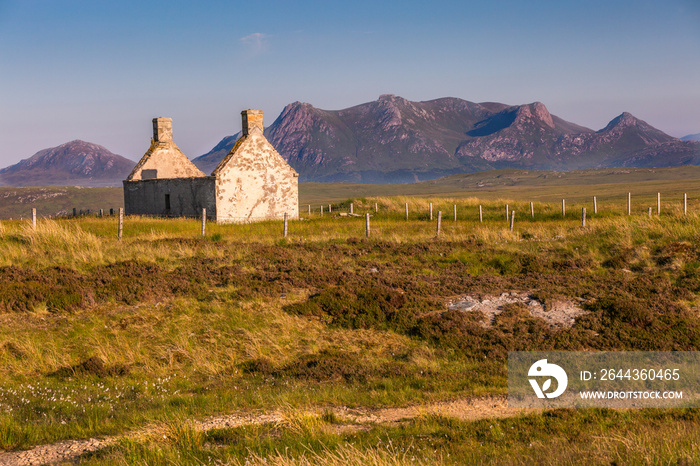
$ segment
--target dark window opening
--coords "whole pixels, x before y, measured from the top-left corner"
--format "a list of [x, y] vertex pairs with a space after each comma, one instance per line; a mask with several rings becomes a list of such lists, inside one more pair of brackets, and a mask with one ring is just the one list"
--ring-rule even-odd
[[170, 198], [170, 194], [165, 194], [165, 207], [166, 211], [170, 211], [171, 207]]
[[141, 175], [142, 180], [143, 180], [157, 179], [157, 169], [146, 169], [142, 170]]

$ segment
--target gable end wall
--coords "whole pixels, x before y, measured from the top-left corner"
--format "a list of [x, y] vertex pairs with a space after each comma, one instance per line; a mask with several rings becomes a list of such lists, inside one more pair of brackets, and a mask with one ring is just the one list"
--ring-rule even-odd
[[250, 134], [237, 148], [225, 165], [219, 169], [216, 175], [216, 188], [217, 222], [224, 223], [239, 223], [283, 218], [286, 212], [291, 220], [298, 218], [298, 175], [284, 160], [261, 134]]

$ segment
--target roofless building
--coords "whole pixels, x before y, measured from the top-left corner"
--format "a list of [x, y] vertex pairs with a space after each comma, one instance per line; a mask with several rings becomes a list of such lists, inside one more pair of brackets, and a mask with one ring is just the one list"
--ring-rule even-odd
[[202, 209], [206, 209], [207, 217], [220, 223], [239, 223], [283, 218], [286, 212], [290, 218], [298, 218], [298, 174], [286, 162], [263, 135], [263, 111], [250, 109], [242, 112], [242, 133], [232, 149], [209, 176], [200, 171], [182, 152], [172, 140], [172, 120], [168, 118], [153, 118], [153, 139], [149, 148], [124, 182], [125, 214], [130, 215], [143, 215], [177, 217], [192, 217], [201, 215]]

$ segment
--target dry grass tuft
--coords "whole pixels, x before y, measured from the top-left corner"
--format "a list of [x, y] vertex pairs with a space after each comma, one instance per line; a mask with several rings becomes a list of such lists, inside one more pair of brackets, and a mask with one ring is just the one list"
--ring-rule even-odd
[[367, 465], [382, 466], [425, 465], [440, 465], [445, 463], [440, 456], [427, 458], [417, 457], [411, 448], [395, 447], [391, 445], [378, 448], [364, 448], [351, 444], [347, 444], [335, 449], [324, 448], [320, 451], [309, 451], [300, 455], [292, 455], [278, 451], [274, 454], [265, 456], [250, 450], [248, 456], [243, 460], [232, 461], [231, 465], [248, 465], [252, 466], [263, 465], [286, 466], [363, 466]]

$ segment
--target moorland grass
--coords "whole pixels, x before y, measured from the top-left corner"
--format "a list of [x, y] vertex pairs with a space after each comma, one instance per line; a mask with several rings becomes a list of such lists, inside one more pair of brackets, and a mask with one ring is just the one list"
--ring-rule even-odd
[[337, 427], [318, 416], [298, 414], [281, 422], [230, 429], [219, 429], [203, 434], [194, 430], [179, 430], [165, 440], [152, 438], [140, 441], [125, 441], [88, 459], [85, 464], [261, 464], [287, 465], [300, 464], [322, 465], [361, 464], [393, 465], [416, 464], [495, 464], [499, 465], [528, 464], [560, 465], [657, 464], [697, 464], [700, 451], [700, 425], [695, 412], [673, 410], [619, 411], [591, 410], [553, 410], [510, 418], [463, 421], [442, 416], [424, 415], [393, 426], [376, 426], [366, 431], [338, 431]]
[[[0, 406], [0, 447], [14, 449], [64, 439], [121, 433], [158, 422], [170, 425], [172, 441], [125, 441], [92, 459], [97, 463], [196, 463], [205, 459], [260, 463], [266, 458], [284, 465], [301, 458], [317, 464], [337, 462], [351, 456], [393, 465], [392, 461], [532, 463], [547, 457], [578, 464], [589, 454], [597, 463], [631, 457], [633, 463], [678, 461], [697, 456], [697, 422], [692, 411], [586, 412], [555, 411], [532, 417], [471, 423], [439, 418], [417, 419], [399, 427], [376, 427], [368, 433], [338, 433], [331, 419], [303, 419], [306, 430], [286, 424], [202, 435], [191, 433], [190, 419], [239, 410], [302, 409], [309, 406], [391, 406], [506, 392], [506, 352], [515, 349], [622, 349], [697, 350], [700, 340], [700, 216], [667, 209], [659, 216], [600, 210], [582, 229], [575, 204], [563, 218], [560, 204], [536, 203], [536, 219], [530, 219], [528, 202], [410, 198], [411, 219], [405, 221], [403, 207], [408, 198], [353, 198], [356, 213], [372, 213], [372, 236], [364, 238], [364, 218], [313, 215], [290, 223], [289, 237], [282, 238], [281, 221], [241, 225], [207, 225], [207, 235], [201, 238], [198, 220], [126, 217], [123, 240], [117, 240], [115, 218], [40, 219], [35, 231], [27, 221], [0, 221]], [[445, 310], [446, 299], [468, 294], [482, 296], [512, 291], [530, 292], [546, 304], [558, 299], [578, 300], [588, 312], [570, 329], [553, 328], [516, 308], [507, 308], [488, 330], [481, 325], [481, 315]], [[428, 202], [445, 213], [439, 238], [427, 212]], [[515, 230], [510, 233], [505, 217], [505, 203], [517, 211]], [[376, 446], [377, 439], [389, 437], [397, 451]], [[458, 204], [458, 222], [451, 218], [454, 203]], [[483, 205], [484, 223], [478, 221], [478, 206]], [[502, 440], [491, 434], [491, 428], [504, 433]]]

